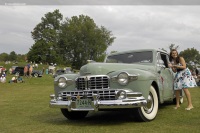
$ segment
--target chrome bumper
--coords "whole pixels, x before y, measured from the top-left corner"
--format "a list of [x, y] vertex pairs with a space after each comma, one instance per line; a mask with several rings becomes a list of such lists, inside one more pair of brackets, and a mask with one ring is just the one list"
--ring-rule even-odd
[[93, 95], [93, 99], [94, 99], [91, 104], [91, 107], [89, 108], [76, 108], [76, 102], [71, 100], [71, 96], [69, 94], [67, 97], [68, 100], [66, 101], [57, 100], [54, 94], [52, 95], [50, 95], [51, 101], [50, 99], [50, 104], [49, 106], [53, 108], [65, 108], [69, 110], [67, 111], [97, 111], [103, 109], [114, 109], [131, 108], [135, 108], [145, 106], [147, 105], [147, 102], [143, 96], [136, 97], [132, 98], [128, 98], [119, 100], [98, 100], [98, 96], [95, 94]]

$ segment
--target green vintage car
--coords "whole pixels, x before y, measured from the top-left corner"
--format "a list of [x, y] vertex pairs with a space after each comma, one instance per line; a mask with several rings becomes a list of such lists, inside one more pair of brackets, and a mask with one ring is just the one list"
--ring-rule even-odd
[[[153, 49], [145, 49], [141, 50], [133, 50], [124, 52], [120, 52], [108, 55], [103, 63], [91, 62], [81, 67], [79, 74], [66, 74], [58, 76], [54, 80], [54, 88], [55, 94], [50, 95], [50, 107], [55, 107], [60, 108], [63, 115], [70, 120], [85, 118], [89, 111], [108, 111], [112, 110], [127, 109], [131, 111], [130, 115], [135, 115], [136, 120], [143, 121], [149, 121], [154, 120], [156, 116], [158, 111], [158, 105], [163, 103], [167, 101], [174, 101], [175, 99], [173, 87], [173, 72], [168, 68], [169, 56], [165, 51]], [[183, 96], [181, 96], [181, 102], [183, 102]]]

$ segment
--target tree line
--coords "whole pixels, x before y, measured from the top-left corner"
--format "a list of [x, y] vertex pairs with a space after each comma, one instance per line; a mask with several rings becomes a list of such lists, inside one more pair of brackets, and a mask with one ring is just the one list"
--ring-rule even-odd
[[15, 61], [24, 62], [26, 59], [26, 55], [22, 54], [18, 54], [14, 51], [10, 52], [10, 54], [6, 53], [1, 53], [0, 56], [0, 61], [6, 62], [7, 61], [17, 62]]

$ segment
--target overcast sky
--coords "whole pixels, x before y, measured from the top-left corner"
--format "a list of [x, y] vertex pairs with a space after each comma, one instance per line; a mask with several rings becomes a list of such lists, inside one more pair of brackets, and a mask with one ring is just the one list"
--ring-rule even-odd
[[82, 14], [91, 17], [98, 26], [103, 26], [110, 30], [116, 38], [112, 46], [108, 47], [107, 52], [114, 51], [123, 51], [132, 49], [151, 48], [163, 48], [167, 50], [170, 44], [174, 44], [179, 45], [179, 52], [188, 48], [194, 48], [200, 51], [200, 5], [196, 6], [192, 6], [186, 5], [185, 6], [171, 5], [166, 6], [162, 5], [151, 6], [133, 5], [129, 6], [125, 5], [121, 5], [116, 6], [110, 5], [105, 6], [101, 5], [94, 6], [94, 5], [87, 6], [85, 5], [78, 6], [74, 5], [56, 6], [49, 6], [39, 5], [41, 6], [34, 5], [30, 6], [26, 5], [18, 6], [10, 6], [0, 5], [0, 53], [6, 52], [7, 53], [14, 51], [18, 54], [26, 54], [34, 43], [34, 42], [31, 36], [31, 32], [37, 24], [41, 22], [41, 18], [48, 12], [52, 12], [56, 9], [59, 9], [61, 14], [65, 17], [71, 18], [73, 16], [77, 16]]

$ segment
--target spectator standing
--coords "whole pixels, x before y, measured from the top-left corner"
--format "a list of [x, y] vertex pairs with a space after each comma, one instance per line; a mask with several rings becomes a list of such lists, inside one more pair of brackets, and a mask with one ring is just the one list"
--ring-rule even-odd
[[44, 66], [42, 71], [44, 75], [45, 69], [45, 67]]
[[46, 74], [48, 74], [49, 73], [47, 68], [46, 70]]
[[10, 74], [12, 74], [12, 68], [10, 68], [9, 71]]
[[191, 99], [191, 95], [188, 89], [189, 88], [197, 86], [195, 81], [190, 71], [186, 66], [186, 64], [184, 58], [179, 56], [178, 51], [176, 49], [172, 49], [170, 53], [170, 60], [171, 64], [169, 64], [169, 67], [171, 67], [173, 72], [176, 73], [174, 80], [174, 88], [176, 96], [176, 105], [174, 109], [178, 109], [180, 106], [179, 102], [180, 98], [180, 91], [183, 89], [187, 99], [188, 103], [186, 110], [191, 110], [193, 107]]

